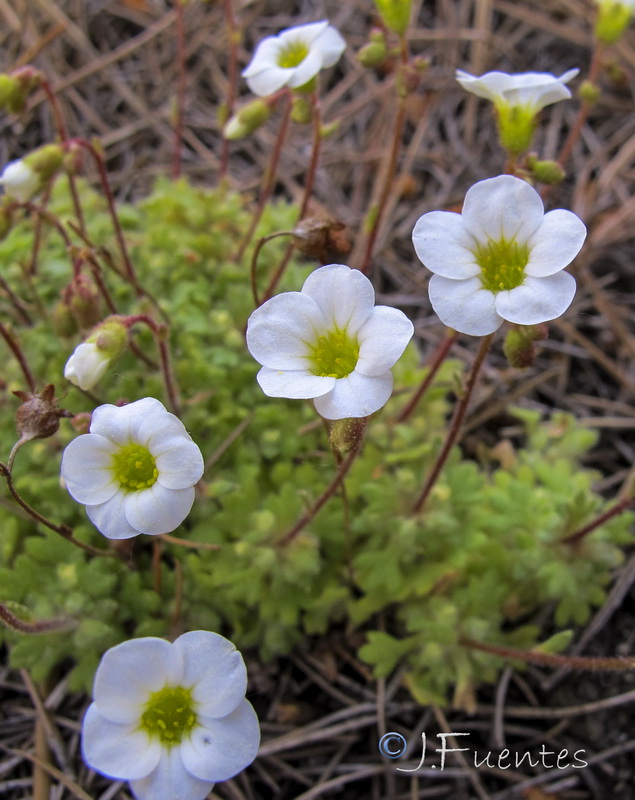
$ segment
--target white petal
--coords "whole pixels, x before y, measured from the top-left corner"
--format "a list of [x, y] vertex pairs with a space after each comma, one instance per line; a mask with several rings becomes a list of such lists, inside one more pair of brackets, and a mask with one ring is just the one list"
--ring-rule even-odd
[[98, 349], [95, 343], [85, 342], [77, 346], [65, 365], [64, 377], [71, 382], [84, 390], [89, 390], [98, 382], [105, 373], [111, 361], [110, 357], [102, 350]]
[[530, 253], [529, 261], [525, 269], [526, 275], [534, 277], [543, 277], [556, 273], [571, 263], [582, 247], [586, 236], [586, 227], [574, 213], [563, 209], [558, 209], [549, 212], [545, 215], [541, 224], [528, 242]]
[[113, 454], [117, 448], [111, 441], [99, 435], [93, 434], [84, 434], [71, 441], [63, 453], [60, 472], [72, 497], [78, 502], [91, 505], [103, 503], [111, 498], [120, 489], [112, 470]]
[[337, 379], [332, 391], [314, 400], [315, 408], [322, 417], [333, 420], [348, 418], [359, 418], [367, 416], [382, 408], [390, 397], [393, 385], [393, 378], [390, 371], [378, 376], [369, 377], [354, 371], [345, 378]]
[[269, 36], [262, 40], [257, 46], [251, 61], [246, 68], [242, 71], [241, 75], [246, 78], [254, 76], [263, 71], [273, 67], [277, 67], [277, 57], [283, 47], [278, 36]]
[[319, 268], [309, 275], [302, 288], [302, 293], [311, 297], [321, 309], [328, 331], [336, 328], [347, 331], [350, 336], [354, 335], [368, 318], [374, 306], [375, 293], [372, 284], [362, 272], [343, 265], [334, 264]]
[[82, 725], [82, 754], [85, 761], [90, 767], [110, 778], [127, 780], [143, 778], [151, 773], [157, 766], [161, 757], [162, 748], [158, 739], [151, 739], [144, 731], [139, 731], [137, 723], [121, 724], [110, 721], [101, 714], [94, 703], [89, 706]]
[[346, 42], [339, 32], [334, 27], [329, 25], [320, 35], [316, 42], [319, 47], [322, 54], [322, 66], [325, 68], [332, 66], [337, 62], [346, 48]]
[[126, 539], [138, 535], [140, 531], [131, 526], [126, 517], [125, 508], [127, 496], [123, 491], [119, 490], [109, 500], [97, 505], [86, 505], [86, 512], [90, 520], [103, 535], [111, 539]]
[[247, 700], [243, 700], [233, 713], [220, 719], [200, 718], [201, 727], [195, 728], [189, 740], [181, 744], [181, 756], [184, 764], [190, 773], [200, 779], [214, 781], [224, 781], [236, 775], [252, 763], [258, 752], [260, 733], [258, 719], [251, 705]]
[[306, 370], [285, 371], [271, 369], [264, 366], [257, 375], [257, 380], [261, 388], [266, 395], [272, 397], [280, 397], [292, 399], [305, 399], [318, 397], [327, 393], [334, 387], [336, 379], [332, 377], [315, 376]]
[[261, 97], [265, 97], [275, 93], [280, 89], [285, 86], [294, 73], [294, 68], [282, 68], [274, 65], [261, 70], [250, 76], [246, 77], [246, 81], [251, 92]]
[[138, 427], [136, 442], [148, 448], [155, 458], [164, 448], [164, 442], [171, 448], [174, 438], [180, 438], [185, 441], [192, 441], [183, 424], [176, 416], [164, 409], [158, 409], [154, 412], [150, 412], [143, 423]]
[[482, 244], [486, 244], [488, 239], [499, 240], [502, 236], [508, 240], [516, 238], [520, 244], [525, 243], [538, 228], [542, 221], [544, 213], [544, 206], [538, 193], [527, 182], [509, 175], [502, 175], [497, 177], [481, 181], [471, 187], [466, 194], [462, 215], [463, 221], [468, 231]]
[[200, 450], [194, 442], [180, 439], [172, 439], [173, 447], [164, 450], [160, 455], [155, 457], [156, 465], [159, 472], [157, 482], [162, 486], [168, 489], [184, 489], [195, 485], [201, 479], [204, 469], [204, 461]]
[[248, 349], [253, 357], [262, 365], [274, 369], [306, 369], [312, 345], [316, 343], [319, 335], [325, 331], [326, 323], [319, 307], [313, 299], [306, 294], [299, 292], [287, 292], [274, 297], [255, 310], [249, 318], [246, 337]]
[[322, 20], [291, 27], [280, 32], [277, 37], [283, 47], [285, 47], [297, 42], [303, 42], [309, 47], [322, 36], [329, 26], [328, 20]]
[[496, 310], [504, 319], [518, 324], [527, 325], [536, 324], [554, 319], [562, 315], [570, 305], [575, 294], [576, 284], [575, 280], [569, 273], [561, 272], [542, 278], [526, 277], [522, 285], [510, 291], [499, 292], [496, 297]]
[[469, 335], [482, 336], [493, 332], [499, 328], [504, 320], [496, 312], [493, 292], [483, 289], [480, 279], [476, 277], [461, 281], [451, 280], [434, 274], [429, 283], [429, 297], [434, 310], [444, 324], [458, 331]]
[[163, 750], [161, 758], [157, 767], [151, 774], [139, 780], [130, 781], [131, 788], [138, 800], [204, 800], [212, 789], [213, 783], [206, 781], [202, 781], [195, 777], [185, 768], [181, 756], [181, 748], [175, 747], [168, 750]]
[[322, 67], [322, 54], [315, 46], [310, 49], [308, 53], [299, 65], [294, 68], [293, 74], [288, 81], [287, 85], [292, 88], [295, 88], [303, 86], [316, 76]]
[[181, 685], [184, 672], [184, 666], [181, 652], [168, 641], [154, 637], [145, 637], [125, 641], [107, 651], [103, 656], [95, 676], [94, 687], [94, 697], [96, 706], [104, 717], [114, 723], [138, 723], [141, 711], [152, 692], [159, 691], [167, 685]]
[[503, 98], [503, 92], [511, 87], [511, 76], [506, 73], [495, 71], [486, 73], [482, 76], [478, 77], [461, 70], [456, 70], [456, 79], [464, 89], [481, 98], [496, 102]]
[[139, 429], [150, 414], [160, 411], [167, 413], [164, 406], [157, 400], [153, 398], [144, 398], [121, 407], [109, 404], [100, 406], [93, 412], [91, 421], [90, 432], [99, 434], [114, 441], [118, 444], [126, 445], [132, 442], [139, 443], [137, 436]]
[[189, 514], [195, 498], [195, 491], [193, 487], [175, 490], [166, 488], [158, 482], [148, 489], [128, 494], [126, 500], [125, 509], [126, 517], [131, 526], [142, 533], [154, 535], [173, 532]]
[[477, 244], [474, 238], [467, 230], [460, 214], [446, 211], [434, 211], [423, 215], [415, 225], [412, 236], [414, 247], [418, 257], [428, 269], [447, 278], [462, 279], [474, 276], [480, 272], [473, 253]]
[[14, 198], [20, 202], [28, 202], [31, 198], [41, 187], [42, 182], [35, 171], [21, 159], [9, 163], [5, 167], [0, 178], [0, 184], [4, 186], [6, 195]]
[[[244, 698], [247, 686], [247, 672], [242, 656], [233, 643], [218, 634], [206, 631], [193, 631], [182, 635], [174, 641], [173, 646], [181, 652], [185, 669], [182, 684], [186, 686], [192, 686], [193, 698], [197, 704], [197, 713], [207, 717], [224, 717], [234, 711]], [[222, 780], [222, 778], [209, 778], [213, 780]]]
[[376, 306], [367, 320], [358, 332], [358, 338], [360, 345], [359, 357], [355, 370], [363, 375], [370, 376], [380, 375], [391, 369], [403, 353], [414, 332], [414, 326], [404, 313], [397, 309], [385, 306]]

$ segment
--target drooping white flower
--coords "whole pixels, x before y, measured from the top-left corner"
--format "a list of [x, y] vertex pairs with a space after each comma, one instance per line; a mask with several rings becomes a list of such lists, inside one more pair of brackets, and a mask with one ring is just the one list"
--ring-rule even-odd
[[492, 101], [495, 107], [499, 133], [502, 145], [511, 153], [519, 154], [529, 149], [537, 122], [537, 114], [546, 106], [571, 97], [571, 93], [565, 84], [578, 74], [579, 69], [571, 69], [559, 77], [546, 73], [533, 73], [510, 74], [494, 71], [477, 77], [461, 70], [456, 70], [456, 78], [463, 88], [479, 97]]
[[285, 86], [292, 88], [302, 87], [318, 74], [320, 70], [335, 65], [346, 47], [346, 43], [340, 33], [325, 20], [293, 27], [285, 30], [275, 36], [267, 37], [259, 43], [251, 61], [242, 74], [252, 92], [260, 96], [268, 96]]
[[503, 175], [476, 183], [468, 190], [461, 213], [435, 211], [425, 214], [417, 221], [413, 233], [413, 242], [418, 258], [434, 273], [429, 284], [429, 297], [434, 310], [445, 324], [463, 333], [479, 336], [491, 333], [498, 329], [504, 320], [523, 325], [533, 325], [559, 317], [569, 306], [575, 293], [575, 278], [562, 271], [577, 255], [586, 237], [586, 227], [574, 213], [561, 209], [545, 212], [539, 194], [525, 181], [509, 175]]
[[109, 365], [111, 360], [108, 354], [98, 348], [94, 342], [85, 342], [78, 345], [67, 362], [64, 371], [64, 377], [72, 383], [84, 390], [89, 390], [101, 379]]
[[0, 184], [4, 187], [6, 194], [12, 197], [16, 200], [24, 203], [28, 202], [35, 193], [40, 189], [41, 181], [37, 173], [23, 160], [19, 159], [6, 165], [0, 177]]
[[94, 683], [94, 701], [89, 707], [82, 724], [82, 751], [85, 762], [92, 768], [112, 779], [127, 780], [137, 800], [203, 800], [210, 792], [214, 783], [231, 778], [249, 765], [257, 754], [260, 736], [258, 719], [251, 705], [245, 698], [247, 675], [243, 659], [232, 643], [218, 634], [205, 631], [191, 631], [177, 638], [173, 643], [154, 637], [139, 638], [121, 643], [105, 653], [97, 670]]
[[566, 84], [579, 73], [579, 68], [569, 70], [559, 77], [549, 73], [532, 72], [515, 74], [509, 74], [497, 71], [488, 72], [478, 78], [462, 70], [456, 70], [456, 78], [463, 88], [479, 97], [490, 100], [497, 106], [513, 106], [525, 108], [535, 114], [548, 105], [571, 97], [571, 93]]
[[400, 357], [413, 334], [413, 325], [401, 311], [390, 307], [374, 305], [375, 297], [371, 282], [358, 270], [335, 264], [319, 268], [308, 277], [300, 292], [288, 292], [275, 296], [253, 312], [248, 323], [247, 344], [252, 356], [263, 366], [256, 379], [267, 396], [291, 398], [312, 398], [319, 414], [329, 420], [368, 416], [382, 407], [391, 395], [393, 383], [391, 369]]
[[93, 412], [90, 432], [71, 441], [64, 451], [61, 467], [61, 475], [71, 496], [77, 501], [85, 505], [88, 516], [101, 533], [112, 539], [125, 539], [141, 534], [168, 534], [181, 524], [191, 509], [195, 494], [194, 486], [202, 476], [204, 467], [201, 453], [178, 418], [167, 411], [159, 401], [153, 398], [145, 398], [124, 406], [102, 405]]
[[128, 330], [121, 317], [114, 315], [109, 317], [98, 325], [86, 341], [77, 346], [65, 366], [64, 377], [75, 385], [84, 390], [89, 390], [98, 382], [105, 373], [110, 364], [118, 358], [126, 347], [128, 340]]

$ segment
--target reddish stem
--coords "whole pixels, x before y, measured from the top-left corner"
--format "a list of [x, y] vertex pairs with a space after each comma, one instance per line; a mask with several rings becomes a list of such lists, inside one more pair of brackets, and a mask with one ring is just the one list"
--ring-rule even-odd
[[453, 331], [443, 339], [430, 362], [427, 374], [419, 387], [407, 404], [396, 418], [395, 422], [400, 423], [405, 422], [410, 416], [427, 390], [434, 379], [448, 352], [458, 336], [457, 331]]
[[0, 333], [13, 353], [21, 369], [27, 384], [31, 392], [35, 393], [36, 387], [36, 383], [25, 356], [18, 342], [13, 336], [5, 325], [0, 320]]
[[483, 340], [477, 353], [469, 375], [464, 393], [457, 403], [444, 444], [412, 509], [413, 513], [418, 513], [423, 507], [430, 493], [436, 482], [453, 446], [458, 438], [463, 420], [481, 367], [489, 350], [494, 335], [489, 333]]
[[626, 510], [634, 501], [633, 497], [628, 495], [621, 500], [586, 525], [564, 538], [559, 540], [557, 544], [564, 544], [569, 545], [577, 543], [586, 536], [611, 519]]

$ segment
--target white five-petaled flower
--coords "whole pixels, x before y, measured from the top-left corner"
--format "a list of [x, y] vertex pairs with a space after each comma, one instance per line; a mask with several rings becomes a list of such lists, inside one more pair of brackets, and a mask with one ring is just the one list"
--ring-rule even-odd
[[479, 336], [491, 333], [498, 329], [504, 320], [523, 325], [532, 325], [551, 320], [563, 314], [572, 301], [576, 286], [575, 279], [563, 270], [579, 252], [586, 235], [586, 227], [574, 213], [561, 209], [545, 212], [539, 194], [525, 181], [509, 175], [503, 175], [476, 183], [468, 190], [461, 213], [435, 211], [425, 214], [417, 221], [413, 233], [413, 242], [418, 258], [434, 273], [429, 284], [429, 297], [434, 310], [445, 324], [463, 333]]
[[0, 177], [0, 185], [4, 186], [6, 194], [18, 201], [24, 203], [28, 202], [31, 198], [39, 189], [41, 185], [41, 181], [38, 175], [24, 160], [20, 159], [12, 162], [6, 165]]
[[229, 779], [249, 765], [257, 754], [260, 736], [258, 719], [251, 705], [245, 698], [247, 675], [243, 659], [232, 643], [218, 634], [205, 631], [191, 631], [171, 642], [152, 637], [129, 640], [112, 648], [105, 653], [97, 670], [94, 683], [94, 701], [87, 710], [82, 727], [82, 750], [84, 759], [89, 766], [110, 778], [129, 781], [137, 800], [204, 800], [215, 782]]
[[308, 277], [300, 292], [287, 292], [273, 297], [252, 313], [248, 323], [247, 342], [251, 355], [263, 366], [256, 379], [267, 396], [291, 398], [313, 398], [316, 409], [322, 417], [332, 420], [368, 416], [382, 407], [391, 395], [393, 383], [391, 369], [400, 357], [413, 334], [413, 325], [401, 311], [390, 307], [374, 305], [375, 297], [372, 284], [360, 271], [338, 264], [320, 267]]
[[124, 406], [102, 405], [93, 412], [90, 432], [71, 441], [64, 451], [61, 467], [61, 475], [71, 496], [77, 501], [85, 505], [88, 516], [101, 533], [112, 539], [127, 539], [140, 533], [151, 534], [169, 533], [181, 524], [191, 509], [195, 495], [194, 486], [202, 476], [204, 467], [201, 452], [187, 432], [181, 421], [154, 398], [145, 398]]
[[320, 70], [335, 65], [346, 47], [346, 43], [340, 33], [325, 20], [297, 26], [284, 30], [277, 35], [267, 37], [259, 43], [251, 61], [242, 74], [252, 92], [260, 96], [269, 96], [285, 86], [296, 89], [302, 87], [318, 74]]

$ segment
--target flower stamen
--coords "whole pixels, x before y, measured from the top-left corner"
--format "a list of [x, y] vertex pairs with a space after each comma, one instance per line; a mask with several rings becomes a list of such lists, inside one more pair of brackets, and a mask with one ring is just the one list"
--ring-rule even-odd
[[306, 43], [300, 40], [287, 43], [282, 47], [277, 55], [276, 61], [278, 66], [282, 68], [294, 68], [300, 65], [309, 53], [309, 48]]
[[497, 241], [489, 240], [486, 245], [478, 244], [474, 253], [476, 261], [481, 270], [479, 277], [484, 289], [491, 291], [495, 294], [501, 291], [514, 289], [522, 284], [525, 276], [525, 268], [529, 260], [529, 248], [527, 244], [520, 244], [514, 239], [508, 240], [503, 237]]
[[147, 448], [136, 444], [132, 444], [122, 447], [113, 456], [113, 470], [120, 487], [126, 492], [142, 491], [149, 488], [156, 483], [159, 474], [154, 457]]
[[359, 344], [357, 340], [350, 337], [347, 332], [335, 329], [319, 337], [316, 344], [312, 346], [312, 359], [314, 366], [310, 371], [315, 375], [325, 377], [344, 378], [354, 371], [359, 357]]
[[186, 689], [180, 686], [172, 687], [165, 686], [162, 690], [152, 693], [141, 716], [140, 728], [146, 732], [150, 738], [158, 737], [161, 743], [169, 747], [180, 744], [183, 740], [198, 724], [198, 717], [196, 713], [191, 689]]

